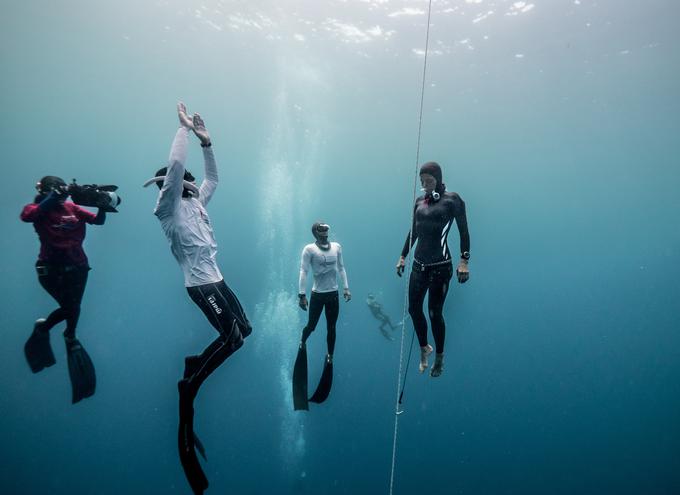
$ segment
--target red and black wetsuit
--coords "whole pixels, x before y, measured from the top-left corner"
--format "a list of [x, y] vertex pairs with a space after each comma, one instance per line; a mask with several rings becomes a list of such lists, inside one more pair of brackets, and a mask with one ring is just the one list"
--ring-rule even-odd
[[421, 347], [427, 346], [427, 323], [422, 307], [426, 294], [429, 290], [428, 307], [437, 353], [443, 353], [445, 336], [445, 324], [442, 314], [443, 307], [453, 272], [452, 260], [448, 245], [448, 235], [454, 220], [460, 235], [460, 253], [469, 252], [470, 241], [467, 223], [465, 204], [460, 196], [453, 192], [442, 192], [439, 200], [435, 201], [430, 195], [419, 197], [415, 202], [412, 229], [407, 236], [401, 255], [405, 258], [410, 248], [417, 242], [409, 285], [409, 311]]
[[20, 215], [21, 221], [32, 223], [42, 244], [36, 265], [39, 281], [43, 288], [59, 303], [60, 307], [51, 313], [41, 328], [46, 331], [66, 319], [67, 325], [64, 335], [73, 339], [80, 312], [80, 306], [87, 280], [89, 266], [87, 257], [82, 246], [86, 231], [85, 223], [100, 225], [105, 223], [105, 212], [101, 209], [96, 215], [70, 202], [61, 202], [57, 194], [53, 192], [46, 196], [40, 194], [34, 202], [25, 206]]

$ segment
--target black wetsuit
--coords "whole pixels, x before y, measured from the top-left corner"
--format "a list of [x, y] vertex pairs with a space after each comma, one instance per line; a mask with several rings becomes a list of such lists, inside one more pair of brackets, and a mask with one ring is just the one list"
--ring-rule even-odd
[[191, 392], [192, 396], [196, 394], [201, 385], [209, 375], [243, 344], [243, 339], [252, 333], [252, 328], [238, 299], [222, 279], [220, 282], [201, 285], [186, 288], [190, 297], [203, 312], [213, 327], [221, 334], [199, 355], [186, 357], [184, 378], [189, 380], [187, 391]]
[[75, 266], [71, 265], [47, 264], [40, 261], [35, 264], [40, 285], [57, 301], [59, 307], [50, 314], [41, 326], [41, 330], [47, 331], [65, 319], [67, 324], [64, 334], [67, 338], [75, 339], [75, 333], [80, 314], [80, 308], [90, 269], [88, 265]]
[[437, 353], [443, 353], [445, 337], [445, 324], [442, 314], [443, 307], [453, 272], [452, 260], [448, 245], [448, 234], [452, 224], [455, 220], [460, 236], [460, 252], [469, 252], [470, 242], [466, 217], [465, 204], [458, 194], [453, 192], [442, 192], [439, 200], [435, 201], [429, 195], [419, 197], [415, 203], [412, 229], [407, 236], [401, 255], [405, 258], [411, 247], [418, 241], [414, 255], [414, 261], [409, 283], [409, 310], [421, 348], [427, 345], [427, 323], [422, 307], [426, 293], [429, 291], [428, 307]]
[[309, 304], [309, 317], [307, 325], [303, 328], [302, 342], [305, 342], [317, 326], [322, 311], [325, 307], [325, 312], [327, 328], [327, 345], [328, 353], [333, 356], [336, 338], [336, 325], [339, 314], [339, 298], [338, 291], [324, 292], [316, 292], [312, 291]]

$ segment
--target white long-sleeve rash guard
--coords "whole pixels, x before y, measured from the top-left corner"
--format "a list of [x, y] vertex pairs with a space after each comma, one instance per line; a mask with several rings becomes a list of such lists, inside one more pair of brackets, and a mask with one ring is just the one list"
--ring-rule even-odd
[[172, 145], [166, 176], [158, 198], [154, 213], [159, 218], [163, 230], [170, 244], [172, 253], [177, 260], [184, 273], [185, 286], [189, 287], [218, 282], [223, 278], [216, 261], [217, 245], [207, 212], [205, 208], [212, 196], [218, 184], [217, 166], [211, 146], [203, 148], [205, 175], [200, 187], [198, 198], [183, 198], [183, 180], [187, 155], [189, 132], [187, 128], [181, 127], [177, 132]]
[[340, 244], [332, 241], [328, 250], [321, 250], [314, 242], [305, 246], [302, 252], [299, 280], [299, 294], [305, 294], [307, 275], [311, 267], [313, 273], [314, 281], [312, 291], [319, 293], [324, 293], [338, 290], [337, 276], [339, 275], [344, 289], [348, 289], [348, 282], [342, 255], [342, 248]]

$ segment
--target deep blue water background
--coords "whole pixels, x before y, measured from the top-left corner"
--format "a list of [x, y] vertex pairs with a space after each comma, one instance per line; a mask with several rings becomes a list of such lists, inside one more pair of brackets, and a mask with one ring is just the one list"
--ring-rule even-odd
[[[236, 291], [256, 328], [244, 347], [206, 382], [197, 401], [196, 429], [208, 451], [209, 493], [388, 493], [399, 346], [382, 338], [363, 300], [375, 291], [394, 320], [402, 318], [404, 285], [393, 270], [407, 230], [411, 208], [427, 2], [372, 1], [38, 2], [4, 4], [0, 24], [2, 119], [0, 126], [4, 187], [0, 197], [2, 297], [0, 301], [0, 492], [11, 494], [189, 493], [176, 450], [176, 387], [185, 355], [199, 352], [215, 334], [187, 296], [182, 278], [152, 211], [157, 193], [140, 185], [164, 163], [177, 125], [174, 107], [179, 98], [203, 115], [212, 134], [222, 181], [209, 209], [220, 247], [219, 261], [228, 284]], [[472, 241], [471, 282], [452, 287], [445, 309], [448, 327], [446, 372], [439, 380], [410, 373], [400, 422], [394, 493], [665, 494], [680, 493], [680, 314], [678, 292], [680, 273], [680, 213], [678, 5], [671, 1], [434, 1], [420, 161], [440, 161], [447, 185], [466, 200]], [[34, 181], [46, 174], [119, 185], [124, 204], [102, 227], [89, 227], [86, 248], [92, 267], [78, 332], [98, 368], [98, 390], [94, 398], [71, 406], [65, 354], [58, 327], [51, 335], [58, 365], [33, 376], [21, 351], [34, 321], [55, 307], [38, 285], [33, 266], [39, 244], [31, 226], [18, 221], [19, 210], [32, 199]], [[320, 217], [329, 222], [342, 245], [354, 300], [341, 307], [333, 392], [327, 403], [306, 413], [293, 413], [290, 395], [291, 366], [305, 316], [295, 304], [299, 251], [310, 240], [309, 225]], [[323, 321], [310, 342], [311, 381], [318, 377], [325, 344]], [[200, 177], [200, 149], [194, 140], [188, 166]]]

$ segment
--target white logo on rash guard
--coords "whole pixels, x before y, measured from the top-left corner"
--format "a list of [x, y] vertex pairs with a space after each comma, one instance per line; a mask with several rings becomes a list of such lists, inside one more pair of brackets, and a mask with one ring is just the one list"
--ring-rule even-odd
[[217, 305], [214, 295], [210, 295], [209, 297], [208, 295], [208, 300], [211, 305], [214, 309], [217, 314], [221, 314], [222, 313], [222, 309]]
[[71, 230], [75, 229], [78, 225], [78, 218], [74, 215], [63, 215], [60, 217], [61, 223], [52, 224], [53, 228], [61, 230]]

